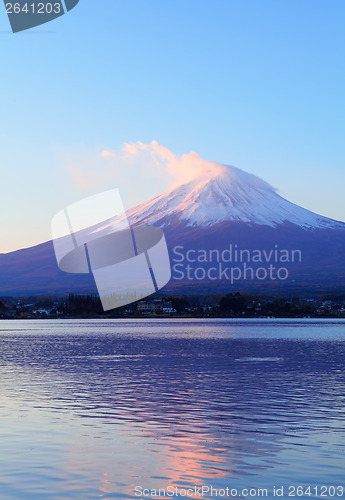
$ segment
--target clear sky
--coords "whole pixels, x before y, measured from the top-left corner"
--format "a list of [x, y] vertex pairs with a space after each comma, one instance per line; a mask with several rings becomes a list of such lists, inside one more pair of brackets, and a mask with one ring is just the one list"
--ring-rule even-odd
[[[93, 192], [92, 184], [82, 188], [73, 181], [73, 169], [77, 168], [93, 179], [101, 167], [101, 151], [118, 151], [127, 143], [156, 141], [178, 155], [195, 151], [205, 159], [233, 165], [260, 176], [277, 188], [282, 196], [311, 210], [336, 219], [345, 220], [345, 28], [345, 1], [338, 0], [80, 0], [79, 4], [65, 16], [33, 30], [12, 35], [3, 3], [0, 7], [0, 57], [2, 73], [0, 103], [0, 155], [1, 231], [0, 252], [6, 252], [50, 239], [50, 219], [63, 207]], [[146, 182], [138, 182], [134, 190], [149, 198], [154, 191], [155, 181], [148, 172]], [[96, 187], [117, 187], [110, 180]], [[125, 191], [125, 204], [132, 200]]]

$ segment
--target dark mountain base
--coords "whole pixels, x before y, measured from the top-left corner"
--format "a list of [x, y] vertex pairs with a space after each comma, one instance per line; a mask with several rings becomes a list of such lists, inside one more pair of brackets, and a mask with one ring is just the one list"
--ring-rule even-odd
[[[273, 227], [236, 223], [221, 223], [207, 227], [189, 227], [182, 223], [176, 223], [164, 229], [171, 259], [172, 279], [162, 292], [167, 293], [191, 294], [200, 293], [204, 294], [230, 292], [234, 291], [260, 293], [295, 294], [308, 290], [321, 293], [345, 290], [345, 230], [325, 229], [305, 230], [298, 226], [288, 223]], [[82, 294], [93, 294], [97, 292], [92, 276], [65, 273], [59, 270], [56, 261], [52, 241], [34, 247], [0, 255], [0, 295], [22, 296], [35, 295], [66, 295], [71, 292]]]

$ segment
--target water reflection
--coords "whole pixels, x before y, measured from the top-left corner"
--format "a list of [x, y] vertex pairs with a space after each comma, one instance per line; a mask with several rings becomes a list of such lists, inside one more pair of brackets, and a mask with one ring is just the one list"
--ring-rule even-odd
[[344, 384], [345, 326], [343, 322], [323, 322], [295, 323], [289, 322], [163, 321], [159, 322], [143, 321], [13, 321], [1, 323], [0, 344], [0, 413], [2, 425], [2, 468], [0, 484], [4, 499], [48, 498], [137, 498], [133, 491], [135, 487], [158, 488], [210, 485], [221, 488], [231, 485], [237, 487], [272, 487], [277, 484], [328, 484], [341, 483], [344, 464]]

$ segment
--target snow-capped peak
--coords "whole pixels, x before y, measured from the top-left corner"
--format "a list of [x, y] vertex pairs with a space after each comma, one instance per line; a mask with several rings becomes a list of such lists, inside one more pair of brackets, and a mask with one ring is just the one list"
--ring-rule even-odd
[[173, 189], [169, 190], [149, 201], [131, 209], [127, 213], [128, 220], [132, 224], [142, 223], [159, 225], [163, 227], [176, 222], [183, 222], [188, 226], [208, 226], [223, 222], [242, 222], [273, 227], [285, 222], [289, 222], [305, 228], [336, 228], [345, 227], [343, 223], [318, 215], [294, 204], [281, 197], [273, 187], [258, 177], [235, 167], [222, 165], [215, 173], [207, 173]]

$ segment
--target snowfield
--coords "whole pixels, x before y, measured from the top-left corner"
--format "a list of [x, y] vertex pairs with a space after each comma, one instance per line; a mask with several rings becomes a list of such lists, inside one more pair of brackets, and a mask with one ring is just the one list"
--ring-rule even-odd
[[[167, 191], [151, 200], [127, 211], [127, 217], [130, 224], [152, 224], [164, 227], [173, 223], [183, 222], [188, 226], [196, 227], [213, 225], [222, 222], [240, 222], [274, 227], [287, 222], [291, 223], [306, 229], [324, 228], [341, 230], [345, 228], [345, 224], [314, 213], [290, 202], [279, 195], [273, 187], [258, 177], [233, 166], [219, 165], [214, 173], [210, 172], [177, 187]], [[111, 230], [111, 223], [107, 230]]]

